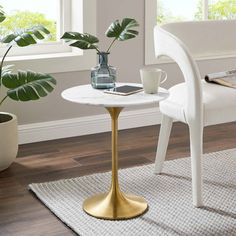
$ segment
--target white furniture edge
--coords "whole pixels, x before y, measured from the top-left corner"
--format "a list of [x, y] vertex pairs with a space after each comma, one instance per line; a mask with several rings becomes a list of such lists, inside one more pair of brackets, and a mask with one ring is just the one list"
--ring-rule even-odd
[[[23, 125], [19, 125], [19, 144], [24, 144], [57, 139], [64, 138], [86, 135], [98, 133], [107, 132], [111, 130], [110, 118], [108, 114], [103, 114], [99, 115], [88, 116], [70, 119], [58, 120], [46, 122], [27, 124]], [[153, 108], [139, 109], [129, 111], [125, 111], [121, 113], [119, 120], [119, 130], [140, 127], [148, 126], [153, 125], [160, 124], [161, 120], [161, 114], [158, 107]]]
[[[75, 86], [64, 90], [60, 95], [66, 100], [74, 103], [88, 105], [92, 106], [109, 107], [124, 107], [122, 108], [133, 106], [131, 107], [145, 105], [156, 104], [165, 99], [169, 96], [168, 90], [161, 87], [160, 86], [157, 94], [147, 94], [143, 91], [136, 93], [134, 93], [128, 96], [121, 96], [108, 93], [104, 93], [104, 91], [100, 89], [95, 89], [89, 84], [84, 84], [86, 85]], [[116, 83], [117, 87], [129, 85], [127, 86], [133, 86], [142, 87], [142, 84], [138, 83]]]

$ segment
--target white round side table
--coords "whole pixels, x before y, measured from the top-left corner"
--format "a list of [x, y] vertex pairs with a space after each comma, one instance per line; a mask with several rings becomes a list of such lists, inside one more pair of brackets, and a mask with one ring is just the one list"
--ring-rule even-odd
[[[89, 198], [84, 201], [83, 206], [84, 211], [90, 215], [99, 218], [113, 220], [129, 219], [143, 214], [148, 209], [148, 205], [146, 201], [143, 197], [123, 193], [120, 191], [118, 179], [118, 150], [117, 146], [118, 134], [118, 118], [120, 113], [123, 108], [130, 106], [149, 104], [154, 103], [158, 104], [159, 101], [166, 99], [169, 95], [169, 93], [166, 89], [160, 88], [158, 94], [146, 94], [142, 91], [131, 95], [125, 96], [104, 93], [102, 90], [93, 89], [90, 84], [88, 85], [83, 85], [70, 88], [62, 92], [62, 97], [68, 101], [83, 104], [105, 107], [110, 114], [112, 123], [112, 177], [110, 191], [107, 193], [98, 194]], [[128, 85], [137, 86], [142, 86], [141, 84], [131, 83], [117, 83], [116, 86]]]

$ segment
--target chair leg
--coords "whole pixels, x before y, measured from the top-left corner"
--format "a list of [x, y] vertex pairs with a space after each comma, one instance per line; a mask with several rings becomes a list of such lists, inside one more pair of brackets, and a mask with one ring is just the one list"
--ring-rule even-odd
[[155, 168], [154, 173], [159, 174], [161, 173], [162, 169], [166, 154], [166, 152], [169, 140], [171, 130], [173, 121], [173, 119], [165, 115], [162, 115], [162, 119], [160, 131], [159, 136], [158, 144], [157, 148], [155, 164]]
[[191, 124], [190, 126], [189, 124], [190, 140], [191, 159], [192, 177], [192, 187], [193, 205], [197, 207], [199, 207], [203, 205], [202, 194], [202, 156], [203, 150], [202, 152], [203, 140], [203, 127], [200, 126], [195, 124]]

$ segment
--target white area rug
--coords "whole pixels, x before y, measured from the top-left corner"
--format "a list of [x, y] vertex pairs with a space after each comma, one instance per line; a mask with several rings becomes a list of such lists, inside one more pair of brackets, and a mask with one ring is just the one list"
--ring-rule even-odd
[[99, 220], [89, 216], [82, 211], [82, 203], [84, 199], [96, 193], [107, 191], [110, 184], [111, 172], [52, 182], [28, 185], [30, 188], [45, 205], [68, 226], [81, 236], [135, 236], [140, 235], [145, 236], [158, 235], [205, 236], [236, 236], [236, 149], [232, 149], [214, 153], [206, 154], [204, 158], [204, 195], [205, 207], [201, 208], [193, 208], [192, 204], [190, 159], [188, 158], [165, 162], [163, 173], [162, 175], [154, 175], [153, 172], [154, 165], [149, 165], [121, 170], [119, 172], [120, 180], [120, 184], [123, 191], [133, 193], [145, 197], [149, 205], [149, 211], [141, 217], [125, 221], [115, 221]]

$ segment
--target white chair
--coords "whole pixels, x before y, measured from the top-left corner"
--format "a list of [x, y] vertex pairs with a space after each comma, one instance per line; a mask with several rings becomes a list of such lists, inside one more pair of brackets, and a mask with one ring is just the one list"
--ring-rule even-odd
[[155, 166], [155, 173], [161, 173], [166, 154], [173, 119], [186, 123], [189, 127], [190, 139], [192, 177], [192, 184], [193, 202], [194, 206], [198, 207], [203, 205], [202, 194], [202, 163], [203, 129], [205, 126], [236, 121], [236, 90], [234, 89], [214, 84], [210, 84], [201, 79], [198, 66], [193, 58], [199, 55], [203, 55], [223, 51], [227, 54], [236, 54], [236, 20], [228, 21], [212, 21], [172, 23], [160, 26], [156, 26], [154, 30], [155, 51], [157, 58], [164, 55], [173, 59], [178, 65], [183, 74], [185, 82], [175, 85], [169, 89], [170, 95], [168, 99], [160, 103], [160, 110], [163, 115], [159, 137]]

